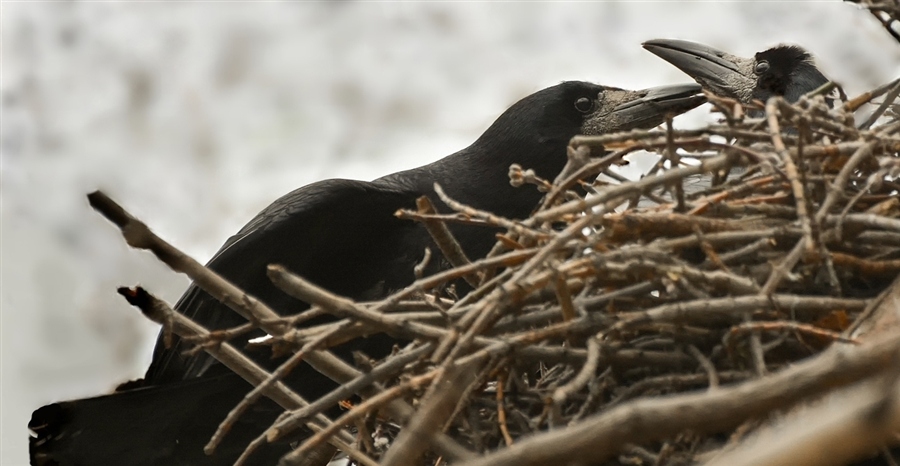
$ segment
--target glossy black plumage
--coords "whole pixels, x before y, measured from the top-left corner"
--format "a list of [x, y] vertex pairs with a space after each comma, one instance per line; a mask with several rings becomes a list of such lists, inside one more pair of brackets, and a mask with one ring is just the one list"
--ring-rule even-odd
[[[469, 147], [428, 165], [382, 177], [374, 181], [325, 180], [298, 189], [273, 202], [231, 238], [209, 263], [210, 267], [282, 314], [294, 313], [308, 307], [275, 288], [265, 274], [265, 265], [277, 262], [332, 292], [358, 300], [375, 300], [413, 281], [413, 266], [420, 261], [427, 246], [437, 253], [427, 232], [414, 222], [399, 220], [392, 215], [399, 208], [413, 208], [417, 197], [427, 194], [443, 208], [432, 191], [435, 181], [455, 200], [510, 218], [526, 218], [542, 196], [536, 189], [512, 187], [507, 180], [508, 168], [513, 162], [535, 170], [542, 177], [551, 179], [565, 166], [565, 146], [575, 133], [596, 134], [621, 129], [659, 125], [665, 112], [678, 113], [700, 104], [695, 85], [671, 86], [648, 91], [628, 91], [581, 82], [567, 82], [530, 95], [507, 110]], [[183, 347], [164, 349], [159, 339], [145, 382], [153, 384], [206, 375], [211, 366], [224, 370], [205, 352], [183, 359]], [[245, 320], [193, 286], [175, 306], [181, 312], [213, 330], [238, 325]], [[494, 243], [495, 230], [470, 226], [454, 225], [450, 228], [469, 257], [483, 257]], [[373, 341], [362, 340], [343, 349], [348, 358], [350, 349], [362, 349], [376, 358], [391, 348], [377, 338]], [[586, 112], [579, 111], [575, 104], [580, 98], [593, 102]], [[436, 259], [428, 272], [433, 272], [443, 264]]]
[[[34, 411], [29, 427], [39, 433], [38, 438], [32, 438], [29, 447], [32, 465], [122, 466], [129, 465], [158, 465], [187, 466], [209, 464], [231, 464], [260, 432], [261, 421], [275, 419], [283, 409], [269, 399], [263, 399], [251, 406], [249, 412], [238, 420], [237, 424], [217, 451], [217, 458], [230, 458], [231, 463], [210, 460], [203, 452], [203, 446], [211, 437], [227, 412], [224, 407], [237, 405], [250, 386], [234, 373], [215, 377], [208, 377], [128, 390], [109, 395], [50, 404]], [[251, 464], [274, 465], [289, 447], [284, 441], [256, 453]]]
[[[397, 219], [393, 214], [399, 208], [414, 208], [416, 197], [428, 195], [437, 202], [432, 186], [437, 181], [452, 198], [508, 218], [526, 218], [543, 195], [532, 187], [513, 188], [506, 175], [512, 162], [534, 170], [541, 176], [552, 180], [566, 163], [566, 145], [578, 133], [593, 134], [659, 125], [666, 115], [680, 114], [704, 102], [695, 84], [631, 91], [580, 82], [565, 82], [525, 97], [501, 115], [471, 146], [431, 164], [386, 176], [374, 181], [328, 180], [308, 185], [283, 196], [261, 212], [225, 244], [207, 265], [281, 314], [295, 313], [308, 307], [276, 289], [265, 276], [265, 265], [276, 262], [333, 292], [358, 300], [379, 299], [413, 281], [413, 266], [420, 261], [427, 246], [437, 253], [427, 232], [417, 223]], [[229, 434], [228, 445], [211, 458], [185, 452], [200, 452], [217, 424], [250, 387], [205, 353], [184, 356], [189, 345], [179, 340], [167, 350], [159, 339], [147, 374], [138, 388], [96, 398], [53, 404], [35, 411], [30, 426], [37, 436], [31, 440], [32, 464], [125, 464], [136, 465], [177, 464], [231, 465], [247, 442], [240, 440], [260, 434], [280, 411], [267, 399], [241, 419], [243, 423]], [[244, 319], [193, 285], [178, 302], [175, 309], [212, 330], [243, 324]], [[469, 257], [482, 257], [494, 243], [496, 230], [456, 224], [450, 228]], [[336, 387], [334, 383], [305, 365], [294, 370], [287, 382], [305, 398], [314, 399]], [[351, 350], [361, 350], [376, 358], [388, 353], [394, 341], [385, 335], [374, 335], [333, 349], [338, 356], [349, 358]], [[285, 445], [265, 447], [253, 464], [269, 464], [287, 449]], [[265, 354], [250, 355], [269, 368], [278, 364]], [[433, 259], [428, 274], [447, 266], [441, 259]], [[232, 342], [240, 349], [247, 338]], [[123, 419], [114, 415], [122, 407]], [[106, 437], [113, 445], [99, 442]]]

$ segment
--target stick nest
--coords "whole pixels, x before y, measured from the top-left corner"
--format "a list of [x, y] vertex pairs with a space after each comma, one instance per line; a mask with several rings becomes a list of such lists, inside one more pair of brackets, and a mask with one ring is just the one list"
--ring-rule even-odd
[[[873, 298], [886, 289], [900, 272], [900, 123], [893, 114], [872, 127], [856, 128], [851, 111], [860, 101], [846, 101], [831, 111], [821, 97], [804, 98], [793, 105], [779, 99], [768, 102], [766, 118], [744, 118], [744, 109], [735, 102], [711, 97], [725, 121], [699, 130], [638, 131], [572, 140], [570, 163], [563, 175], [552, 185], [526, 171], [512, 169], [513, 182], [532, 183], [548, 191], [548, 201], [528, 220], [511, 226], [490, 215], [457, 205], [459, 222], [474, 219], [510, 228], [500, 242], [514, 252], [495, 251], [504, 261], [483, 260], [465, 268], [477, 271], [477, 291], [455, 302], [442, 301], [431, 288], [420, 289], [423, 307], [434, 306], [453, 331], [436, 341], [438, 349], [426, 363], [410, 365], [396, 378], [402, 383], [452, 364], [478, 368], [467, 378], [449, 417], [432, 421], [478, 453], [502, 448], [536, 432], [561, 429], [641, 398], [702, 390], [759, 378], [816, 355], [829, 346], [859, 344], [850, 334]], [[770, 414], [761, 413], [719, 433], [701, 434], [688, 430], [655, 441], [625, 445], [604, 464], [691, 464], [740, 439]], [[586, 184], [583, 180], [604, 174], [619, 180], [611, 168], [627, 154], [640, 149], [655, 150], [663, 157], [649, 176], [637, 181]], [[580, 184], [592, 193], [585, 199], [569, 188]], [[411, 394], [414, 403], [426, 403], [424, 388]], [[597, 160], [586, 156], [604, 150], [615, 151]], [[698, 175], [713, 185], [697, 191]], [[435, 340], [423, 334], [413, 348]]]

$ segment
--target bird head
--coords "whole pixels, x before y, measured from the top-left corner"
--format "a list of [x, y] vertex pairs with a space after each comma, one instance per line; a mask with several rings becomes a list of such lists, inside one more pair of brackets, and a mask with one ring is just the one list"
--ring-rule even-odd
[[541, 90], [522, 99], [503, 112], [474, 145], [520, 142], [529, 144], [540, 143], [553, 143], [564, 147], [572, 137], [578, 134], [595, 135], [640, 128], [651, 128], [664, 122], [667, 116], [676, 116], [700, 105], [706, 101], [697, 83], [664, 86], [636, 91], [579, 81], [567, 81], [560, 84]]
[[626, 130], [651, 128], [664, 122], [667, 116], [675, 116], [707, 102], [700, 86], [694, 83], [658, 87], [636, 91], [579, 81], [566, 81], [524, 97], [501, 114], [494, 122], [470, 147], [459, 152], [458, 156], [468, 158], [470, 162], [463, 164], [451, 163], [439, 161], [446, 171], [458, 172], [464, 166], [467, 173], [455, 177], [471, 184], [471, 179], [492, 176], [472, 173], [478, 172], [506, 173], [512, 163], [535, 170], [538, 175], [547, 179], [554, 179], [566, 163], [565, 148], [575, 135], [597, 135]]
[[803, 94], [815, 90], [829, 81], [816, 67], [811, 54], [799, 46], [779, 45], [755, 54], [752, 58], [739, 57], [705, 45], [682, 40], [658, 39], [642, 43], [644, 48], [677, 67], [694, 79], [710, 92], [720, 96], [735, 98], [745, 104], [757, 99], [765, 102], [769, 97], [780, 96], [791, 102], [796, 102]]
[[637, 91], [606, 87], [590, 97], [578, 97], [573, 106], [583, 114], [581, 133], [587, 135], [597, 135], [626, 130], [652, 128], [664, 122], [667, 116], [672, 117], [699, 106], [707, 100], [700, 94], [701, 88], [694, 84], [682, 84], [656, 87]]

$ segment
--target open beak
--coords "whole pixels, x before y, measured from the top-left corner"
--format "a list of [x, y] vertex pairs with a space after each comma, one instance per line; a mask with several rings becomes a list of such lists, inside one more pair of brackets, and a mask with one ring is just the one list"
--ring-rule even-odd
[[708, 90], [717, 95], [725, 96], [742, 99], [741, 91], [753, 89], [756, 85], [756, 78], [753, 72], [753, 60], [734, 56], [722, 51], [705, 45], [687, 41], [667, 39], [658, 39], [645, 42], [641, 45], [647, 50], [672, 64], [690, 76]]
[[621, 129], [644, 128], [651, 128], [660, 124], [665, 121], [666, 116], [674, 116], [692, 109], [706, 102], [705, 96], [701, 94], [701, 86], [692, 83], [657, 87], [635, 92], [638, 97], [617, 106], [610, 112]]

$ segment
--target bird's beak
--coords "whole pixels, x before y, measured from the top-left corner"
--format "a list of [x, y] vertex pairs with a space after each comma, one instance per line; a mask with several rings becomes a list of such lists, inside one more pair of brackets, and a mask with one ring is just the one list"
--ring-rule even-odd
[[706, 98], [701, 93], [701, 87], [695, 83], [655, 87], [635, 92], [637, 97], [613, 108], [610, 113], [621, 129], [642, 128], [650, 128], [658, 125], [665, 121], [666, 116], [674, 116], [692, 109], [706, 102]]
[[743, 90], [753, 89], [756, 84], [756, 78], [753, 72], [753, 60], [734, 56], [720, 50], [705, 45], [687, 41], [667, 39], [657, 39], [645, 42], [641, 45], [647, 50], [672, 64], [690, 76], [708, 90], [717, 95], [740, 98]]

